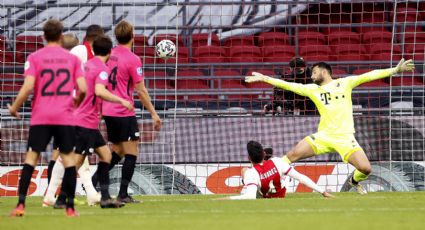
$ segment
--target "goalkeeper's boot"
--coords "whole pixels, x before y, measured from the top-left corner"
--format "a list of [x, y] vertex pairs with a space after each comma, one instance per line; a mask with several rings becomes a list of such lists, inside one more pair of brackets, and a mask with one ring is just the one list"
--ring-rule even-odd
[[132, 197], [129, 195], [125, 196], [127, 197], [122, 197], [118, 196], [117, 199], [117, 201], [124, 203], [141, 203], [141, 201], [137, 200], [136, 200]]
[[73, 208], [66, 208], [66, 213], [65, 213], [67, 217], [79, 217], [79, 213]]
[[99, 201], [101, 202], [100, 203], [101, 208], [120, 208], [124, 206], [125, 204], [125, 203], [118, 201], [116, 201], [111, 198], [108, 199]]
[[361, 195], [366, 195], [367, 193], [366, 189], [360, 184], [359, 183], [354, 181], [352, 176], [349, 180], [349, 184], [354, 188], [356, 189], [357, 193], [359, 193]]
[[24, 215], [25, 211], [25, 209], [24, 204], [18, 204], [16, 207], [10, 214], [11, 217], [22, 217]]

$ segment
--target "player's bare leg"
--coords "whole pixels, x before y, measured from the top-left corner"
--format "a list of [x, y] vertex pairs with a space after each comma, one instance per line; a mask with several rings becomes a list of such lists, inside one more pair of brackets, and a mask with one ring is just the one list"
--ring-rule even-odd
[[124, 203], [119, 201], [114, 201], [111, 197], [109, 193], [109, 182], [110, 184], [109, 175], [109, 166], [111, 159], [112, 158], [110, 149], [105, 145], [100, 147], [95, 150], [99, 157], [99, 160], [97, 173], [99, 173], [99, 180], [100, 184], [101, 196], [100, 204], [101, 208], [119, 208], [124, 206]]
[[128, 187], [131, 181], [133, 176], [137, 158], [138, 152], [138, 141], [125, 141], [127, 142], [122, 142], [118, 144], [119, 146], [116, 150], [122, 150], [118, 153], [123, 157], [124, 157], [124, 161], [122, 169], [122, 175], [119, 193], [117, 199], [119, 201], [126, 203], [140, 203], [140, 201], [134, 200], [128, 193]]
[[19, 182], [18, 195], [19, 195], [18, 202], [17, 206], [15, 208], [10, 214], [11, 217], [20, 217], [24, 215], [25, 211], [25, 203], [26, 197], [34, 168], [37, 164], [39, 156], [39, 153], [31, 151], [27, 151], [26, 157], [24, 165], [21, 174]]
[[348, 158], [348, 162], [356, 168], [356, 169], [353, 174], [353, 175], [349, 180], [350, 185], [354, 187], [357, 191], [359, 194], [363, 195], [367, 194], [367, 191], [358, 183], [360, 182], [367, 179], [367, 178], [370, 174], [372, 170], [371, 164], [370, 163], [364, 151], [360, 150], [350, 154], [352, 155]]
[[293, 163], [303, 159], [315, 156], [315, 153], [309, 142], [304, 139], [303, 139], [293, 148], [284, 156], [284, 160], [288, 162], [286, 163]]

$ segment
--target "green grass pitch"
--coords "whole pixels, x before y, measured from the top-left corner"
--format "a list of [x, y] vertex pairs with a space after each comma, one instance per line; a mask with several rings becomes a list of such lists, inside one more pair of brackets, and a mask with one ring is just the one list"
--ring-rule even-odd
[[401, 193], [387, 193], [381, 192], [361, 196], [354, 193], [336, 193], [336, 199], [325, 199], [317, 194], [288, 194], [285, 199], [263, 199], [246, 201], [214, 200], [220, 196], [198, 195], [152, 196], [136, 197], [144, 203], [129, 205], [120, 209], [109, 209], [105, 210], [98, 207], [76, 206], [81, 216], [77, 218], [66, 218], [63, 210], [55, 210], [51, 208], [41, 208], [41, 197], [28, 197], [25, 217], [19, 218], [12, 218], [8, 216], [18, 198], [0, 197], [0, 230], [12, 229], [55, 230], [70, 229], [74, 230], [93, 229], [114, 229], [121, 230], [144, 229], [174, 229], [218, 229], [222, 230], [249, 229], [276, 229], [297, 230], [306, 229], [313, 230], [322, 229], [333, 230], [362, 229], [366, 230], [371, 229], [387, 230], [392, 229], [402, 230], [411, 229], [425, 229], [425, 192]]

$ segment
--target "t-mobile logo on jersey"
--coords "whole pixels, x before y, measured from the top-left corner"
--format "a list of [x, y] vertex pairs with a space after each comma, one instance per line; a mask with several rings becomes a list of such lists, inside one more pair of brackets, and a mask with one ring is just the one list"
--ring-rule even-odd
[[262, 180], [272, 176], [273, 175], [279, 172], [277, 170], [276, 168], [272, 168], [272, 169], [264, 173], [261, 173], [260, 175], [260, 179]]

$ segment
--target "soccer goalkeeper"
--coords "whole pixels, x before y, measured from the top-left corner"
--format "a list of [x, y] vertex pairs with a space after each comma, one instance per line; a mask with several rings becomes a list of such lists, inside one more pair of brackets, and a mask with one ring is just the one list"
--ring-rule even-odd
[[288, 163], [294, 162], [317, 155], [333, 152], [338, 152], [345, 163], [349, 163], [356, 168], [349, 182], [356, 189], [359, 194], [367, 194], [367, 191], [358, 183], [367, 179], [371, 172], [371, 165], [364, 151], [354, 137], [354, 126], [351, 95], [352, 89], [364, 83], [392, 76], [392, 75], [414, 70], [414, 65], [412, 60], [406, 61], [402, 58], [397, 66], [392, 68], [371, 71], [358, 76], [353, 76], [332, 80], [332, 69], [329, 64], [322, 62], [317, 63], [312, 66], [312, 79], [315, 84], [306, 84], [292, 83], [277, 79], [255, 72], [245, 78], [246, 83], [262, 81], [286, 90], [292, 91], [297, 94], [308, 97], [315, 103], [320, 115], [320, 122], [317, 132], [306, 137], [284, 156], [284, 160]]

